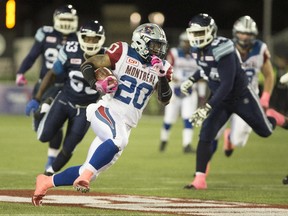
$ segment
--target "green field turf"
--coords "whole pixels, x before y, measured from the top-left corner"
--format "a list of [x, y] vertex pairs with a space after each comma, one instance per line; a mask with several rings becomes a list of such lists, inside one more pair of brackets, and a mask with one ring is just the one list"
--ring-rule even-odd
[[[137, 128], [132, 130], [129, 143], [119, 160], [108, 170], [100, 175], [98, 179], [91, 184], [91, 191], [96, 192], [137, 195], [144, 195], [212, 200], [234, 201], [269, 204], [288, 204], [288, 185], [282, 185], [282, 178], [288, 174], [288, 131], [278, 127], [270, 138], [262, 138], [252, 133], [246, 147], [235, 151], [231, 158], [226, 158], [222, 150], [222, 140], [220, 141], [218, 149], [213, 159], [209, 176], [207, 180], [208, 189], [204, 191], [183, 190], [183, 186], [192, 180], [195, 167], [195, 154], [183, 154], [181, 144], [182, 124], [179, 120], [172, 130], [171, 137], [166, 152], [162, 153], [158, 152], [159, 144], [159, 134], [162, 123], [162, 116], [143, 116]], [[46, 160], [47, 144], [40, 143], [36, 138], [36, 133], [32, 131], [31, 118], [23, 116], [10, 116], [0, 115], [0, 161], [0, 174], [1, 178], [0, 190], [34, 189], [35, 176], [43, 172]], [[86, 209], [66, 207], [44, 206], [38, 209], [29, 204], [20, 204], [4, 203], [0, 201], [0, 214], [67, 214], [82, 215], [95, 214], [95, 209]], [[80, 165], [85, 159], [88, 148], [95, 135], [90, 128], [85, 138], [77, 148], [67, 167], [73, 165]], [[119, 212], [107, 210], [97, 210], [99, 215], [119, 215]], [[122, 212], [122, 215], [150, 215], [146, 213]], [[196, 146], [199, 130], [195, 129], [193, 146]], [[65, 187], [60, 189], [73, 190], [72, 188]]]

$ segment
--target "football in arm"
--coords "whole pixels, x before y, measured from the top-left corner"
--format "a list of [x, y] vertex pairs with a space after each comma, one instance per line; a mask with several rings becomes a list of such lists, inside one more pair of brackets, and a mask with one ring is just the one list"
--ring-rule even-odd
[[107, 77], [112, 75], [113, 76], [114, 76], [111, 70], [105, 67], [99, 67], [101, 68], [97, 68], [95, 71], [95, 79], [98, 81], [103, 80]]

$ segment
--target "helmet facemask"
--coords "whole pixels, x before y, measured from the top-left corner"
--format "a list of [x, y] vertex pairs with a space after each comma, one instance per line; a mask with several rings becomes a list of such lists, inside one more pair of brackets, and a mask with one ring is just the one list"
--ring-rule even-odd
[[206, 46], [211, 43], [216, 36], [217, 32], [217, 27], [214, 21], [211, 17], [206, 14], [200, 14], [191, 19], [189, 26], [186, 30], [189, 41], [191, 46], [193, 47], [202, 48]]
[[154, 55], [158, 56], [159, 58], [164, 59], [166, 55], [168, 47], [167, 42], [166, 36], [162, 28], [155, 24], [151, 23], [147, 23], [139, 26], [134, 30], [132, 38], [132, 42], [131, 47], [135, 49], [141, 57], [147, 61], [150, 61], [151, 56]]
[[85, 34], [79, 32], [78, 34], [78, 38], [80, 45], [81, 49], [88, 55], [91, 56], [97, 54], [102, 47], [105, 41], [105, 36], [103, 35], [94, 35], [92, 36], [88, 34], [83, 33]]
[[254, 20], [249, 16], [245, 16], [241, 17], [234, 23], [232, 32], [233, 34], [233, 41], [237, 43], [238, 45], [244, 49], [250, 48], [254, 43], [258, 34], [258, 29], [256, 24]]
[[66, 6], [65, 6], [55, 10], [53, 17], [54, 23], [54, 28], [65, 35], [76, 32], [78, 27], [78, 17], [77, 12], [73, 7], [72, 5], [68, 5]]
[[104, 29], [102, 25], [100, 25], [98, 21], [91, 21], [84, 24], [86, 25], [81, 26], [80, 30], [78, 33], [78, 38], [80, 45], [81, 49], [88, 55], [91, 56], [97, 54], [102, 47], [104, 43], [106, 38]]

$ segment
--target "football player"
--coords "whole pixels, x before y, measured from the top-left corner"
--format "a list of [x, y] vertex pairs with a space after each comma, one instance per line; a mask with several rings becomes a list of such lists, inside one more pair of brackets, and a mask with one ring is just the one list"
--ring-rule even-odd
[[94, 103], [99, 99], [100, 95], [95, 88], [91, 89], [89, 84], [84, 78], [80, 68], [81, 64], [87, 60], [90, 57], [96, 54], [104, 54], [105, 49], [102, 47], [105, 41], [105, 32], [103, 26], [96, 20], [87, 22], [81, 26], [78, 35], [78, 40], [70, 40], [60, 49], [58, 57], [54, 64], [52, 69], [46, 74], [36, 95], [27, 105], [27, 115], [34, 109], [37, 109], [43, 94], [49, 85], [59, 76], [66, 75], [68, 78], [61, 91], [54, 100], [49, 111], [45, 115], [41, 121], [37, 133], [38, 139], [42, 142], [49, 142], [59, 130], [63, 127], [65, 122], [68, 120], [67, 131], [63, 141], [62, 149], [50, 166], [46, 168], [45, 173], [47, 175], [51, 175], [60, 170], [70, 159], [75, 148], [80, 142], [88, 130], [90, 123], [86, 121], [86, 108], [90, 103]]
[[251, 89], [247, 76], [241, 67], [241, 63], [237, 52], [232, 41], [228, 38], [217, 36], [217, 27], [213, 18], [206, 14], [198, 14], [192, 18], [187, 29], [188, 36], [192, 50], [192, 54], [196, 61], [203, 71], [199, 70], [192, 76], [182, 83], [181, 87], [181, 91], [187, 95], [191, 88], [202, 76], [208, 77], [208, 86], [212, 92], [211, 96], [203, 107], [199, 107], [192, 116], [191, 121], [194, 126], [202, 126], [200, 131], [197, 149], [196, 164], [196, 170], [194, 180], [183, 188], [190, 189], [207, 189], [206, 176], [206, 170], [207, 164], [211, 158], [213, 153], [213, 147], [212, 142], [220, 129], [227, 121], [234, 112], [238, 115], [261, 137], [267, 137], [271, 135], [276, 123], [275, 119], [271, 117], [267, 118], [262, 108], [257, 94]]
[[195, 60], [192, 57], [190, 51], [190, 46], [186, 31], [179, 36], [179, 47], [172, 47], [169, 51], [166, 58], [173, 67], [173, 79], [170, 84], [173, 94], [169, 104], [165, 106], [164, 115], [164, 120], [160, 135], [160, 151], [163, 152], [166, 148], [170, 133], [171, 128], [178, 118], [180, 112], [183, 122], [182, 140], [183, 152], [186, 153], [192, 153], [196, 151], [192, 147], [193, 131], [193, 127], [189, 121], [193, 113], [196, 109], [198, 104], [198, 97], [197, 90], [200, 97], [204, 98], [206, 86], [204, 82], [199, 82], [198, 89], [197, 89], [195, 84], [192, 91], [187, 96], [181, 93], [180, 87], [181, 83], [191, 76], [194, 72], [198, 70], [198, 67]]
[[108, 83], [96, 81], [94, 72], [96, 68], [103, 67], [111, 68], [118, 81], [118, 88], [114, 90], [108, 88], [106, 92], [110, 92], [112, 94], [106, 94], [96, 103], [90, 104], [87, 108], [87, 119], [90, 123], [93, 130], [97, 136], [92, 142], [85, 162], [83, 165], [71, 167], [53, 176], [38, 175], [36, 182], [36, 188], [31, 202], [36, 206], [42, 205], [42, 200], [49, 188], [68, 185], [74, 185], [74, 187], [82, 192], [88, 192], [91, 180], [95, 180], [98, 175], [113, 165], [119, 158], [128, 143], [130, 133], [132, 128], [136, 127], [141, 117], [142, 113], [153, 93], [156, 92], [158, 96], [158, 100], [164, 105], [168, 104], [172, 95], [172, 91], [168, 83], [171, 78], [172, 70], [171, 66], [164, 58], [167, 51], [167, 42], [165, 33], [162, 28], [155, 24], [147, 23], [139, 26], [134, 30], [131, 45], [124, 42], [113, 43], [104, 55], [96, 55], [90, 58], [81, 66], [81, 70], [85, 78], [90, 84], [92, 88], [100, 85], [107, 86]]
[[[274, 84], [274, 74], [272, 65], [270, 59], [270, 53], [268, 49], [266, 44], [262, 41], [256, 38], [258, 34], [258, 29], [255, 21], [249, 16], [243, 16], [236, 20], [234, 24], [232, 32], [233, 34], [233, 41], [237, 50], [240, 55], [242, 63], [241, 64], [244, 69], [253, 90], [259, 95], [259, 84], [258, 79], [260, 71], [263, 75], [264, 79], [264, 83], [263, 92], [260, 99], [260, 103], [264, 109], [268, 109], [269, 105], [270, 96], [272, 92]], [[235, 147], [244, 147], [248, 140], [250, 134], [252, 130], [250, 126], [241, 118], [237, 114], [233, 114], [230, 118], [230, 124], [231, 128], [227, 128], [223, 127], [217, 135], [216, 139], [213, 144], [217, 145], [218, 140], [224, 129], [224, 151], [226, 156], [228, 157], [232, 154]]]
[[[39, 28], [35, 36], [35, 41], [30, 51], [20, 66], [16, 76], [16, 84], [19, 86], [27, 85], [27, 81], [24, 74], [30, 69], [35, 62], [37, 58], [41, 56], [42, 64], [38, 81], [35, 85], [33, 90], [32, 97], [34, 97], [45, 75], [49, 69], [51, 69], [58, 55], [60, 48], [64, 45], [67, 40], [76, 40], [77, 38], [76, 32], [78, 27], [78, 17], [76, 9], [71, 5], [63, 5], [54, 10], [53, 18], [54, 26], [44, 26]], [[38, 109], [38, 106], [33, 108], [33, 126], [35, 131], [37, 131], [40, 121], [44, 114], [48, 110], [53, 99], [62, 88], [66, 79], [66, 74], [56, 77], [54, 84], [50, 86], [39, 100], [40, 103], [43, 103], [42, 109]], [[61, 128], [55, 135], [54, 139], [50, 139], [48, 153], [48, 160], [46, 164], [46, 167], [50, 166], [57, 155], [61, 144], [63, 135]]]

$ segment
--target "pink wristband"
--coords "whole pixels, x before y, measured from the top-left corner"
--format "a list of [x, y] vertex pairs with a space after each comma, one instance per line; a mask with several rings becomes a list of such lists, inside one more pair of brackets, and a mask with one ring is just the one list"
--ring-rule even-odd
[[265, 91], [262, 93], [261, 100], [268, 101], [270, 100], [270, 95], [271, 97], [270, 93], [269, 93]]

